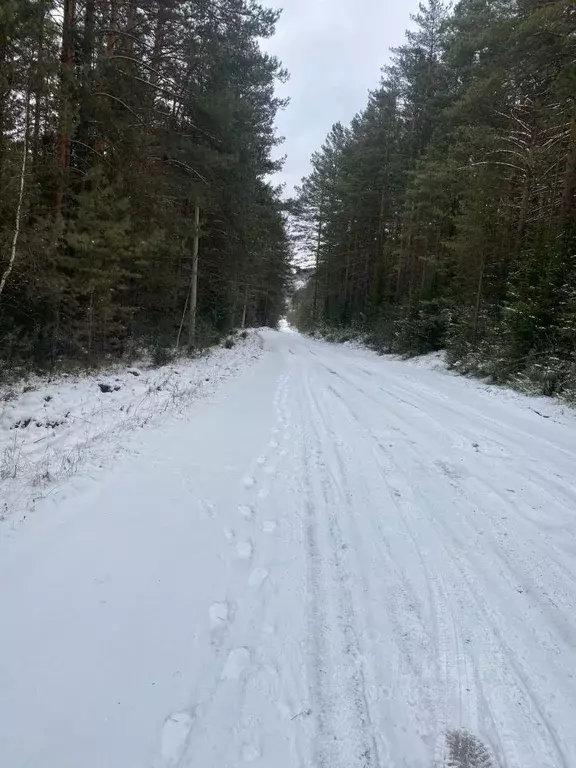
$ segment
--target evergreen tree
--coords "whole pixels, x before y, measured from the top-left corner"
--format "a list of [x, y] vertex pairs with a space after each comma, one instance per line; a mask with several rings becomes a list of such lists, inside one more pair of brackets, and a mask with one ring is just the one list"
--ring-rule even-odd
[[[279, 14], [247, 0], [83, 0], [42, 0], [35, 2], [11, 0], [0, 9], [0, 217], [0, 275], [7, 275], [0, 296], [0, 358], [4, 364], [50, 364], [68, 356], [92, 362], [145, 344], [174, 347], [186, 314], [196, 326], [193, 343], [199, 346], [244, 323], [275, 323], [283, 309], [289, 259], [284, 207], [266, 178], [279, 167], [272, 159], [275, 114], [284, 104], [274, 94], [275, 83], [287, 76], [278, 61], [261, 50], [258, 40], [271, 36]], [[20, 177], [24, 179], [22, 205], [17, 207]], [[12, 247], [16, 218], [20, 224], [15, 251]], [[196, 286], [197, 304], [190, 303], [192, 283]]]
[[[354, 119], [349, 129], [340, 129], [346, 139], [329, 164], [327, 147], [314, 160], [314, 172], [303, 183], [296, 204], [308, 233], [306, 247], [317, 264], [315, 284], [326, 285], [330, 300], [310, 312], [306, 308], [316, 304], [310, 288], [302, 297], [298, 315], [307, 326], [350, 328], [368, 334], [379, 348], [411, 354], [447, 347], [450, 362], [464, 369], [486, 373], [499, 380], [531, 381], [544, 392], [576, 392], [575, 328], [576, 252], [576, 68], [575, 59], [576, 13], [571, 0], [460, 0], [449, 14], [438, 0], [428, 0], [414, 18], [416, 27], [398, 49], [364, 112]], [[312, 243], [313, 222], [319, 223], [317, 248]], [[319, 184], [329, 165], [332, 183]]]

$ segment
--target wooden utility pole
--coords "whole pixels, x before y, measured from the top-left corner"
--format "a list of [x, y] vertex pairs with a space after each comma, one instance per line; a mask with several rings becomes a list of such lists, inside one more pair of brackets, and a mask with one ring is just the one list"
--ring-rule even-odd
[[188, 348], [193, 349], [196, 342], [196, 320], [197, 298], [198, 266], [199, 241], [200, 219], [200, 208], [197, 200], [195, 204], [194, 223], [194, 231], [192, 261], [192, 270], [190, 290], [189, 322], [188, 325]]

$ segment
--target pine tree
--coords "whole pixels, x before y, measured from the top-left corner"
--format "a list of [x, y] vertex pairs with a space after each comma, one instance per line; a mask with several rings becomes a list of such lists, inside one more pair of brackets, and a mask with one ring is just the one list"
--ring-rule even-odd
[[[412, 354], [447, 347], [449, 361], [462, 369], [490, 375], [501, 381], [531, 382], [547, 393], [576, 391], [573, 332], [576, 285], [574, 254], [576, 231], [576, 150], [574, 37], [576, 30], [574, 4], [568, 0], [460, 0], [449, 14], [438, 0], [428, 0], [414, 18], [416, 25], [385, 70], [380, 89], [371, 95], [366, 110], [352, 121], [339, 152], [330, 156], [328, 143], [314, 159], [314, 172], [303, 182], [297, 203], [310, 257], [318, 262], [313, 284], [324, 287], [328, 301], [317, 303], [311, 291], [305, 292], [297, 315], [310, 327], [350, 328], [367, 335], [378, 348]], [[315, 247], [312, 236], [315, 225], [319, 236]]]
[[[26, 167], [18, 253], [0, 298], [0, 360], [50, 366], [66, 355], [92, 362], [147, 344], [174, 347], [189, 298], [196, 243], [199, 253], [194, 345], [199, 347], [244, 322], [274, 323], [282, 311], [289, 259], [284, 211], [278, 195], [265, 180], [279, 166], [271, 158], [277, 140], [274, 127], [275, 114], [284, 104], [273, 94], [276, 81], [286, 78], [279, 61], [261, 51], [258, 40], [272, 35], [279, 14], [247, 0], [126, 0], [44, 0], [6, 3], [0, 11], [0, 171], [6, 182], [0, 191], [0, 275], [8, 268], [16, 216], [17, 191], [24, 152]], [[199, 231], [194, 221], [197, 208], [201, 219]]]

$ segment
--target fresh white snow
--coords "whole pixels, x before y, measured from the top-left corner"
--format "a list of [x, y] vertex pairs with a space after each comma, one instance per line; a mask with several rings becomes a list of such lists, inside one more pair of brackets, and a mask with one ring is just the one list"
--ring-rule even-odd
[[198, 399], [213, 395], [223, 381], [239, 373], [262, 354], [260, 336], [251, 334], [244, 340], [239, 339], [233, 349], [216, 348], [200, 359], [178, 361], [161, 367], [120, 365], [91, 374], [62, 374], [52, 378], [35, 376], [0, 388], [0, 519], [25, 515], [45, 496], [57, 494], [64, 480], [80, 470], [93, 472], [125, 451], [127, 439], [138, 428], [158, 423]]
[[116, 462], [88, 478], [85, 469], [41, 501], [19, 526], [8, 520], [0, 526], [0, 767], [11, 768], [235, 768], [246, 763], [263, 768], [442, 768], [446, 731], [465, 727], [483, 741], [502, 768], [573, 768], [576, 764], [576, 416], [549, 400], [529, 398], [446, 373], [437, 359], [414, 364], [378, 357], [370, 352], [270, 331], [262, 333], [264, 354], [223, 379], [214, 394], [134, 432], [123, 449], [114, 436]]

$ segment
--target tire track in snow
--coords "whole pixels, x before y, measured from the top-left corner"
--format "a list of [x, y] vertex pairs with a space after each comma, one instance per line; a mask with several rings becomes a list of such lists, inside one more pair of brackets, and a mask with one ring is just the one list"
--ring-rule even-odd
[[[435, 628], [434, 632], [438, 674], [436, 707], [438, 718], [434, 765], [443, 766], [445, 762], [445, 733], [453, 728], [464, 726], [475, 732], [479, 726], [478, 703], [482, 698], [482, 691], [477, 688], [477, 677], [472, 660], [466, 650], [465, 635], [456, 618], [457, 612], [446, 579], [443, 575], [448, 555], [440, 539], [437, 546], [432, 546], [437, 536], [430, 528], [430, 499], [424, 495], [417, 484], [411, 484], [406, 476], [407, 468], [405, 464], [401, 466], [385, 448], [365, 420], [361, 419], [348, 404], [355, 401], [349, 394], [346, 399], [332, 387], [332, 392], [357, 425], [359, 431], [368, 432], [378, 450], [373, 452], [373, 458], [386, 485], [390, 488], [392, 500], [402, 524], [406, 528], [422, 566], [429, 592], [430, 615]], [[415, 445], [410, 445], [409, 450], [421, 465], [425, 467], [425, 459]], [[343, 384], [356, 390], [355, 384], [338, 375]], [[382, 466], [382, 456], [388, 458], [388, 466]], [[393, 472], [395, 486], [390, 486], [389, 479]], [[414, 510], [420, 510], [419, 518], [414, 519]]]
[[347, 547], [335, 512], [346, 504], [341, 489], [341, 478], [333, 476], [319, 456], [333, 448], [326, 439], [328, 432], [322, 412], [308, 381], [300, 398], [310, 417], [307, 422], [314, 434], [314, 447], [305, 445], [306, 517], [306, 530], [309, 576], [311, 671], [317, 729], [315, 751], [318, 767], [377, 768], [380, 764], [367, 701], [362, 663], [363, 658], [355, 628], [358, 624], [350, 591], [350, 575], [343, 555]]
[[[460, 667], [459, 644], [452, 615], [446, 599], [446, 591], [439, 574], [428, 556], [423, 553], [430, 548], [422, 546], [416, 527], [412, 521], [411, 510], [414, 506], [413, 490], [377, 436], [360, 418], [349, 404], [352, 398], [344, 398], [332, 385], [329, 390], [337, 400], [344, 416], [350, 421], [366, 441], [366, 432], [371, 440], [371, 451], [368, 457], [377, 467], [383, 486], [388, 492], [388, 497], [397, 515], [398, 521], [406, 532], [421, 568], [426, 590], [429, 628], [431, 632], [434, 664], [437, 676], [435, 685], [428, 689], [436, 720], [434, 731], [435, 755], [435, 764], [442, 765], [444, 761], [445, 735], [454, 722], [449, 711], [449, 691], [453, 685], [450, 672], [456, 658]], [[396, 604], [403, 585], [401, 580], [400, 591], [395, 591], [394, 598], [387, 603], [389, 611], [396, 617], [396, 627], [400, 636], [405, 639], [404, 652], [408, 651], [408, 639], [405, 632], [406, 618], [409, 614], [406, 603], [403, 608]], [[462, 689], [458, 678], [456, 682], [458, 689], [459, 710], [462, 711]], [[332, 371], [348, 387], [351, 383]], [[422, 673], [418, 663], [414, 669], [414, 673]], [[391, 485], [390, 477], [393, 470], [395, 482]], [[387, 466], [383, 464], [385, 456], [388, 460]], [[422, 652], [423, 648], [417, 648], [415, 652]]]
[[[480, 720], [491, 723], [490, 733], [483, 734], [511, 768], [524, 768], [524, 752], [518, 752], [518, 745], [532, 744], [532, 758], [547, 767], [560, 766], [567, 768], [569, 764], [555, 730], [532, 690], [514, 654], [497, 630], [498, 622], [478, 591], [472, 588], [468, 569], [464, 569], [462, 559], [447, 544], [452, 538], [449, 529], [445, 526], [441, 535], [434, 528], [435, 517], [433, 497], [427, 497], [417, 485], [415, 490], [408, 485], [403, 488], [403, 498], [412, 493], [413, 497], [405, 508], [410, 518], [415, 508], [426, 512], [418, 518], [417, 523], [410, 523], [416, 548], [416, 536], [426, 543], [429, 552], [440, 565], [429, 581], [435, 593], [435, 610], [445, 615], [448, 610], [449, 619], [439, 618], [439, 625], [441, 629], [439, 650], [447, 665], [447, 693], [457, 685], [458, 695], [457, 720], [475, 730], [481, 725]], [[481, 606], [475, 623], [479, 627], [490, 627], [490, 631], [483, 634], [482, 647], [491, 649], [484, 658], [501, 660], [499, 664], [489, 663], [490, 675], [486, 681], [484, 667], [467, 651], [461, 653], [465, 631], [455, 617], [458, 613], [457, 603], [469, 609], [471, 605]], [[509, 706], [508, 712], [499, 711], [497, 718], [490, 703], [490, 689], [494, 684], [494, 671], [501, 669], [503, 687], [510, 691], [507, 695]], [[357, 421], [360, 428], [366, 429], [366, 420], [362, 421], [349, 407], [350, 398], [346, 399], [334, 390], [336, 395]], [[418, 447], [410, 445], [409, 450], [421, 465], [426, 466], [426, 458]], [[516, 710], [520, 701], [525, 701], [522, 724], [509, 716]], [[444, 759], [444, 745], [439, 739], [436, 755], [437, 764], [442, 766]], [[404, 477], [407, 469], [405, 463], [401, 466], [391, 457], [399, 479]], [[467, 718], [463, 716], [462, 706], [465, 699], [474, 705]], [[372, 401], [372, 398], [346, 378], [338, 376], [342, 382], [351, 386]], [[527, 728], [525, 710], [531, 708], [534, 713]], [[462, 680], [465, 680], [466, 693], [474, 691], [474, 696], [463, 697]], [[454, 727], [454, 716], [448, 716], [447, 728]], [[393, 396], [398, 402], [411, 405], [402, 398]], [[518, 730], [524, 731], [524, 738], [518, 738]], [[476, 727], [467, 723], [466, 719], [475, 721]], [[378, 442], [376, 435], [370, 430], [372, 438]], [[441, 570], [448, 578], [440, 577]], [[539, 748], [534, 748], [535, 739]]]
[[[518, 752], [518, 744], [533, 743], [536, 735], [540, 748], [536, 749], [532, 745], [534, 761], [544, 768], [569, 768], [570, 763], [566, 756], [550, 718], [543, 708], [517, 658], [500, 632], [498, 620], [493, 610], [483, 597], [470, 568], [465, 563], [461, 556], [448, 546], [444, 545], [448, 567], [454, 569], [453, 585], [459, 585], [468, 610], [473, 609], [476, 616], [475, 625], [482, 636], [483, 655], [489, 661], [488, 668], [490, 673], [487, 682], [490, 686], [494, 686], [494, 672], [498, 668], [509, 705], [508, 710], [500, 713], [500, 730], [502, 731], [502, 719], [506, 725], [506, 733], [498, 735], [501, 742], [506, 741], [507, 763], [515, 768], [523, 768], [524, 758]], [[520, 705], [525, 715], [521, 724], [510, 716]], [[478, 678], [484, 679], [486, 670], [486, 665], [477, 661]], [[490, 694], [489, 686], [484, 696], [485, 703]], [[530, 708], [534, 714], [525, 721]], [[441, 536], [443, 542], [451, 541], [447, 536]], [[518, 734], [523, 731], [523, 738]]]
[[[359, 429], [363, 442], [351, 441], [355, 449], [354, 455], [347, 450], [347, 445], [330, 426], [330, 422], [340, 424], [341, 420], [329, 419], [328, 400], [324, 399], [326, 412], [324, 421], [330, 436], [339, 470], [338, 480], [342, 484], [348, 530], [357, 558], [355, 578], [361, 580], [361, 592], [367, 594], [374, 588], [366, 578], [364, 570], [367, 562], [366, 526], [377, 533], [376, 537], [368, 539], [372, 544], [377, 541], [382, 560], [379, 565], [383, 570], [389, 562], [396, 569], [397, 577], [383, 596], [378, 595], [378, 603], [384, 597], [388, 611], [386, 620], [392, 622], [396, 631], [396, 639], [401, 638], [401, 663], [408, 661], [411, 667], [413, 679], [419, 684], [405, 693], [408, 705], [416, 711], [423, 693], [428, 700], [428, 709], [434, 713], [436, 723], [433, 729], [436, 751], [443, 766], [444, 760], [445, 736], [451, 719], [447, 713], [447, 696], [442, 695], [449, 683], [450, 638], [454, 635], [454, 622], [450, 612], [444, 609], [444, 600], [438, 596], [446, 593], [439, 575], [425, 557], [417, 536], [409, 523], [399, 491], [389, 484], [388, 476], [378, 455], [385, 449], [369, 428], [363, 427], [337, 391], [330, 384], [327, 389], [334, 397], [345, 421]], [[427, 628], [423, 623], [423, 617], [417, 612], [419, 623], [413, 628], [412, 624], [418, 597], [400, 569], [380, 529], [374, 525], [374, 515], [361, 518], [358, 526], [357, 509], [349, 502], [353, 495], [348, 489], [347, 476], [358, 477], [366, 465], [356, 453], [361, 445], [370, 447], [362, 452], [364, 458], [377, 464], [381, 486], [373, 491], [373, 498], [382, 498], [382, 490], [388, 497], [413, 548], [424, 578], [429, 618]], [[374, 616], [368, 600], [363, 600], [362, 610], [368, 627], [375, 626]], [[444, 685], [431, 685], [428, 681], [427, 669], [433, 665]], [[431, 629], [430, 642], [422, 644], [422, 637]], [[410, 637], [414, 628], [416, 639]], [[371, 439], [366, 441], [366, 431]], [[341, 450], [347, 453], [345, 460]], [[351, 471], [356, 466], [356, 475]], [[428, 649], [428, 660], [424, 660]], [[361, 594], [356, 589], [354, 595]], [[418, 688], [418, 696], [413, 695]], [[424, 733], [422, 739], [428, 741]]]

